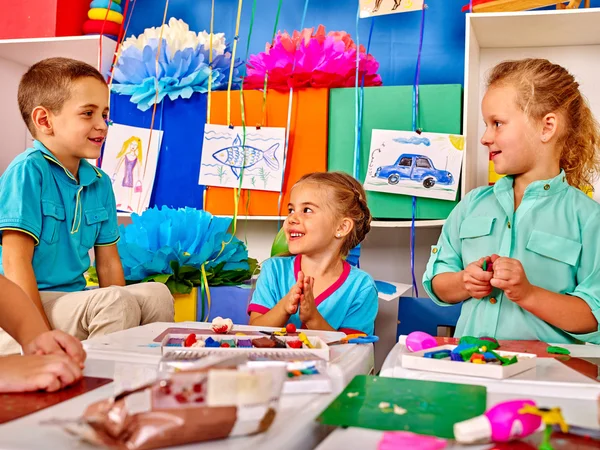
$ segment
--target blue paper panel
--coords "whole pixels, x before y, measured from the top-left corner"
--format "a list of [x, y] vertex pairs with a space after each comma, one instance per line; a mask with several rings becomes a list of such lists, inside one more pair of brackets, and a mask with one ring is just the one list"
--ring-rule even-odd
[[[235, 286], [218, 286], [214, 287], [210, 287], [211, 299], [211, 308], [208, 321], [212, 321], [215, 317], [230, 318], [236, 325], [247, 325], [249, 320], [247, 312], [247, 308], [249, 301], [249, 297], [252, 291], [247, 288]], [[200, 303], [201, 299], [199, 297], [197, 307], [198, 321], [203, 321], [200, 316], [202, 307]]]
[[[174, 102], [167, 98], [157, 106], [154, 129], [162, 129], [164, 132], [150, 206], [166, 206], [176, 208], [187, 206], [202, 209], [204, 186], [198, 185], [198, 180], [205, 123], [206, 119], [207, 95], [195, 93], [190, 99], [178, 99]], [[134, 104], [129, 101], [129, 97], [112, 93], [111, 98], [111, 110], [110, 117], [113, 122], [126, 125], [150, 128], [152, 115], [152, 109], [142, 113]]]
[[429, 298], [401, 297], [399, 301], [398, 316], [398, 336], [402, 335], [406, 335], [414, 331], [422, 331], [428, 333], [433, 336], [437, 336], [437, 326], [455, 326], [460, 315], [462, 303], [450, 306], [440, 306], [436, 304]]

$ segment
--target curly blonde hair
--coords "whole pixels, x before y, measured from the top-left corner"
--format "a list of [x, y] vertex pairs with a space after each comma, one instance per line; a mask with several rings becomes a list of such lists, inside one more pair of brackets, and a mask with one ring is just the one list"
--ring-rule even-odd
[[344, 257], [348, 255], [349, 251], [355, 247], [363, 241], [370, 230], [370, 225], [372, 218], [370, 211], [367, 205], [366, 194], [361, 184], [354, 177], [342, 172], [314, 172], [303, 176], [296, 184], [297, 185], [303, 182], [311, 182], [330, 189], [334, 200], [332, 206], [339, 217], [348, 217], [354, 222], [354, 226], [352, 230], [344, 239], [341, 250], [341, 255]]
[[557, 145], [560, 150], [560, 166], [565, 172], [569, 184], [586, 192], [592, 189], [593, 182], [600, 171], [600, 126], [591, 111], [587, 101], [580, 92], [578, 82], [566, 69], [545, 59], [528, 59], [504, 61], [493, 68], [488, 78], [488, 88], [495, 85], [511, 85], [518, 91], [517, 104], [531, 120], [541, 120], [546, 115], [553, 112], [559, 114], [566, 124], [558, 136]]

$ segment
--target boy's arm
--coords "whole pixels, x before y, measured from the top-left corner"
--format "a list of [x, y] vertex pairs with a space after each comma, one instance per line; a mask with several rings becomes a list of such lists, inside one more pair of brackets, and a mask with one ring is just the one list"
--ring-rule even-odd
[[[24, 314], [22, 308], [26, 307], [18, 304], [27, 303], [25, 299], [12, 303], [15, 315], [13, 319], [6, 320], [17, 323], [26, 322], [21, 325], [27, 330], [26, 334], [30, 335], [33, 330], [37, 330], [37, 332], [32, 338], [43, 332], [50, 330], [51, 326], [45, 313], [38, 290], [36, 279], [32, 264], [35, 243], [33, 238], [29, 235], [20, 231], [4, 230], [2, 233], [2, 260], [5, 276], [19, 286], [27, 295], [37, 310], [39, 314]], [[38, 317], [42, 319], [43, 326], [41, 328], [37, 322]], [[21, 341], [16, 336], [9, 332], [19, 342], [28, 342], [27, 340]], [[16, 296], [15, 298], [21, 298], [24, 296]], [[3, 316], [5, 310], [3, 306]]]
[[99, 285], [101, 288], [111, 286], [125, 286], [124, 272], [117, 248], [116, 243], [111, 245], [101, 246], [95, 246], [96, 269], [98, 277]]

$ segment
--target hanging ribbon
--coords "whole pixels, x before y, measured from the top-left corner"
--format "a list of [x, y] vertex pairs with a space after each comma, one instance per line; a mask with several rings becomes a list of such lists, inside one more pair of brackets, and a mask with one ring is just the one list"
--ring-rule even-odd
[[472, 13], [473, 13], [473, 0], [469, 0], [469, 12]]
[[121, 54], [122, 44], [126, 37], [130, 22], [135, 8], [136, 0], [133, 0], [130, 14], [127, 17], [128, 7], [131, 0], [125, 0], [125, 6], [123, 16], [127, 18], [127, 22], [125, 26], [123, 26], [125, 22], [121, 23], [121, 29], [118, 38], [116, 50], [110, 72], [109, 83], [108, 81], [109, 93], [108, 105], [109, 109], [108, 120], [110, 124], [110, 112], [111, 98], [110, 93], [112, 88], [114, 76], [114, 69], [118, 64]]
[[[358, 181], [360, 174], [360, 158], [362, 138], [362, 126], [364, 106], [364, 87], [366, 71], [362, 75], [360, 83], [360, 91], [359, 93], [358, 78], [359, 61], [357, 57], [356, 76], [356, 82], [355, 111], [357, 112], [355, 126], [354, 164], [353, 169], [354, 176]], [[369, 54], [374, 26], [374, 19], [371, 19], [369, 34], [367, 45], [367, 55]], [[358, 26], [357, 29], [357, 50], [359, 49], [358, 38]], [[356, 55], [359, 55], [358, 50]]]
[[[212, 0], [211, 4], [209, 40], [209, 71], [207, 93], [207, 124], [211, 124], [211, 106], [212, 73], [213, 51], [214, 16], [215, 10], [215, 4], [214, 0]], [[206, 208], [206, 202], [207, 192], [209, 187], [205, 185], [203, 192], [203, 207]]]
[[143, 178], [145, 178], [148, 160], [148, 156], [150, 152], [153, 131], [156, 114], [158, 100], [159, 94], [159, 83], [158, 81], [160, 64], [159, 63], [159, 56], [160, 56], [163, 38], [164, 28], [166, 22], [169, 3], [169, 0], [166, 0], [165, 5], [164, 13], [159, 35], [158, 44], [155, 62], [155, 96], [152, 114], [151, 118], [150, 131], [148, 140], [148, 144], [146, 154], [144, 160]]
[[103, 20], [99, 36], [99, 44], [98, 69], [101, 74], [102, 72], [103, 49], [103, 38], [105, 26], [108, 18], [109, 13], [110, 13], [113, 0], [109, 0], [105, 16]]
[[[264, 85], [263, 92], [262, 107], [261, 122], [261, 126], [266, 126], [266, 105], [268, 86], [268, 70], [266, 70], [265, 73]], [[273, 45], [276, 36], [279, 19], [282, 6], [283, 0], [279, 0], [273, 31], [271, 41]]]
[[[420, 133], [419, 122], [419, 88], [420, 66], [421, 62], [424, 33], [425, 15], [426, 5], [423, 4], [421, 19], [419, 43], [413, 90], [413, 112], [412, 125], [413, 131]], [[412, 216], [410, 236], [411, 256], [411, 271], [413, 290], [413, 296], [419, 297], [415, 271], [415, 240], [416, 230], [415, 224], [417, 209], [417, 198], [413, 196], [412, 201]]]
[[[293, 82], [289, 92], [289, 94], [286, 129], [286, 133], [284, 146], [282, 180], [282, 187], [279, 194], [277, 211], [278, 217], [278, 229], [281, 229], [281, 205], [283, 194], [283, 183], [285, 178], [287, 159], [292, 115], [293, 91]], [[300, 33], [304, 29], [306, 16], [309, 3], [309, 0], [305, 0], [305, 1], [301, 22]], [[290, 77], [293, 77], [296, 64], [296, 60], [297, 46], [294, 55]], [[298, 45], [302, 45], [302, 40], [301, 38]]]

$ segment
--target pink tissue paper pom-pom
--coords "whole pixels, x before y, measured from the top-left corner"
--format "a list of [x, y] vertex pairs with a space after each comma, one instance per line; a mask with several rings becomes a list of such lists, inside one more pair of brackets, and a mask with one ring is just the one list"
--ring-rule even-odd
[[[272, 89], [285, 90], [290, 88], [321, 87], [329, 88], [354, 86], [356, 82], [356, 67], [357, 47], [349, 34], [344, 31], [333, 31], [326, 34], [324, 26], [320, 25], [315, 32], [313, 27], [299, 31], [294, 31], [291, 35], [286, 32], [279, 32], [272, 44], [267, 44], [264, 52], [249, 57], [247, 75], [244, 79], [244, 87], [248, 89], [260, 89], [264, 87], [265, 74], [268, 73], [268, 87]], [[359, 55], [359, 84], [364, 80], [364, 86], [378, 86], [383, 83], [378, 73], [379, 64], [374, 57], [366, 52], [361, 45], [358, 49]]]

